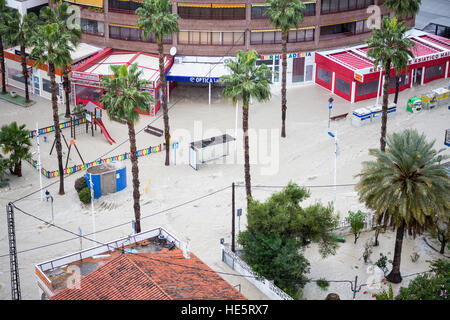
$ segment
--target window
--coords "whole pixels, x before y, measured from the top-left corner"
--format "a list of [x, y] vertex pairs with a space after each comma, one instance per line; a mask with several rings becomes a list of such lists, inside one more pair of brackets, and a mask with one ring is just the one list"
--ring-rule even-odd
[[315, 13], [316, 3], [306, 3], [305, 6], [306, 8], [303, 14], [305, 15], [303, 16], [315, 16], [316, 12]]
[[216, 45], [245, 45], [245, 32], [212, 32], [190, 31], [180, 31], [178, 34], [178, 42], [181, 44]]
[[359, 83], [357, 89], [357, 96], [361, 96], [373, 93], [376, 93], [378, 89], [378, 80], [374, 80], [376, 81], [373, 81], [365, 83]]
[[309, 29], [305, 30], [299, 30], [295, 31], [295, 30], [289, 32], [288, 37], [288, 42], [291, 43], [309, 41], [313, 41], [314, 39], [314, 29]]
[[[146, 38], [143, 37], [142, 31], [137, 28], [133, 27], [128, 27], [113, 25], [109, 25], [109, 34], [110, 38], [131, 41], [142, 41], [151, 43], [155, 43], [156, 40], [153, 34], [150, 35]], [[163, 43], [168, 44], [172, 43], [172, 34], [163, 38]]]
[[[406, 85], [409, 81], [409, 74], [401, 74], [399, 78], [399, 86], [401, 86]], [[389, 83], [389, 87], [390, 89], [395, 88], [396, 84], [396, 76], [391, 76], [390, 79]]]
[[104, 22], [100, 21], [92, 20], [81, 18], [81, 22], [80, 20], [82, 31], [85, 33], [103, 36], [104, 34]]
[[427, 79], [436, 78], [442, 76], [444, 72], [444, 65], [435, 65], [437, 66], [426, 67], [425, 74], [425, 79]]
[[270, 7], [268, 6], [259, 6], [252, 5], [251, 12], [251, 18], [254, 19], [261, 19], [268, 18], [268, 15], [265, 15], [264, 12]]
[[136, 1], [126, 0], [109, 0], [109, 8], [108, 10], [112, 12], [124, 12], [129, 13], [134, 12], [137, 8], [142, 7], [142, 4]]
[[245, 4], [227, 5], [220, 7], [220, 5], [216, 5], [218, 7], [213, 7], [214, 5], [210, 4], [205, 5], [201, 7], [184, 6], [180, 3], [178, 6], [178, 14], [182, 19], [186, 19], [225, 20], [245, 20]]
[[[52, 93], [51, 86], [51, 81], [44, 78], [43, 79], [43, 90], [49, 93]], [[56, 94], [59, 95], [59, 87], [58, 83], [54, 83], [56, 84]]]
[[76, 95], [76, 99], [95, 101], [100, 101], [101, 94], [101, 90], [102, 89], [96, 88], [77, 85], [75, 87]]
[[320, 80], [329, 84], [331, 83], [331, 72], [325, 70], [319, 67], [317, 69], [317, 76]]
[[[320, 31], [320, 35], [322, 39], [334, 38], [339, 37], [338, 34], [343, 37], [372, 31], [367, 25], [367, 19], [358, 21], [346, 23], [327, 26], [321, 26]], [[336, 36], [330, 36], [334, 34]]]
[[321, 14], [325, 14], [334, 13], [366, 8], [369, 6], [374, 4], [374, 0], [322, 0], [321, 10]]
[[336, 78], [336, 90], [337, 90], [347, 95], [350, 95], [350, 83], [339, 78]]
[[[14, 68], [8, 68], [8, 77], [14, 80], [24, 84], [25, 82], [23, 74], [23, 72]], [[30, 75], [28, 78], [28, 84], [32, 83], [31, 82]]]

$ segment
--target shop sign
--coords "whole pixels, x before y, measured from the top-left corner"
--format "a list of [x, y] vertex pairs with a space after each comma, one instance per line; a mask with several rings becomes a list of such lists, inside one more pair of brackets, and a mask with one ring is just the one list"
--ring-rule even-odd
[[100, 75], [98, 74], [87, 73], [83, 72], [73, 71], [71, 73], [71, 77], [74, 79], [78, 79], [82, 80], [98, 82], [100, 81]]
[[364, 81], [364, 75], [362, 74], [356, 73], [355, 71], [354, 75], [354, 79], [359, 82], [363, 83]]
[[446, 57], [449, 57], [450, 55], [450, 51], [445, 51], [447, 52], [443, 52], [429, 55], [421, 57], [416, 58], [412, 60], [411, 64], [413, 64], [430, 61], [435, 60]]
[[[309, 52], [300, 52], [298, 53], [291, 53], [287, 54], [287, 58], [294, 58], [307, 57], [311, 57], [313, 53]], [[282, 54], [278, 54], [276, 55], [262, 55], [260, 56], [260, 60], [273, 60], [274, 58], [277, 59], [282, 59]]]

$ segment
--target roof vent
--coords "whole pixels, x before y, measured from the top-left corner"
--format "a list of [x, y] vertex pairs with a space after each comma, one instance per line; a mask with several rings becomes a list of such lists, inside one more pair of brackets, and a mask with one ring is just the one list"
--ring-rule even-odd
[[158, 237], [158, 242], [160, 245], [164, 245], [166, 242], [166, 238], [162, 235], [160, 234]]

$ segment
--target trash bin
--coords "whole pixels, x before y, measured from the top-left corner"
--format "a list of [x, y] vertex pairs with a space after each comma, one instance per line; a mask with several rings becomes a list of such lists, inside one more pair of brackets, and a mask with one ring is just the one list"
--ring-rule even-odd
[[408, 99], [407, 106], [407, 112], [416, 113], [422, 110], [422, 101], [420, 97], [413, 96]]
[[361, 108], [353, 111], [352, 116], [352, 124], [355, 126], [359, 127], [366, 124], [371, 122], [371, 112], [369, 109], [365, 108]]
[[443, 88], [438, 88], [433, 90], [437, 95], [437, 101], [439, 106], [448, 104], [450, 100], [450, 90]]
[[437, 95], [434, 91], [430, 91], [425, 93], [421, 96], [422, 101], [422, 105], [424, 109], [431, 109], [437, 106], [438, 101], [437, 100]]
[[367, 107], [371, 112], [371, 120], [372, 122], [376, 121], [380, 121], [381, 120], [382, 112], [382, 106], [380, 105], [377, 105], [373, 106]]

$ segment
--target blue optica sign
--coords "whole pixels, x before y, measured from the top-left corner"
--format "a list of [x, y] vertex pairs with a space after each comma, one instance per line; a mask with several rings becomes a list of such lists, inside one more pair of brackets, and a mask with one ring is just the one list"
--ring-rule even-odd
[[185, 76], [178, 76], [168, 75], [166, 80], [171, 81], [181, 82], [200, 83], [216, 83], [218, 82], [220, 78], [216, 77], [205, 77]]
[[177, 149], [179, 147], [179, 143], [177, 142], [176, 142], [172, 144], [172, 148], [175, 149]]

